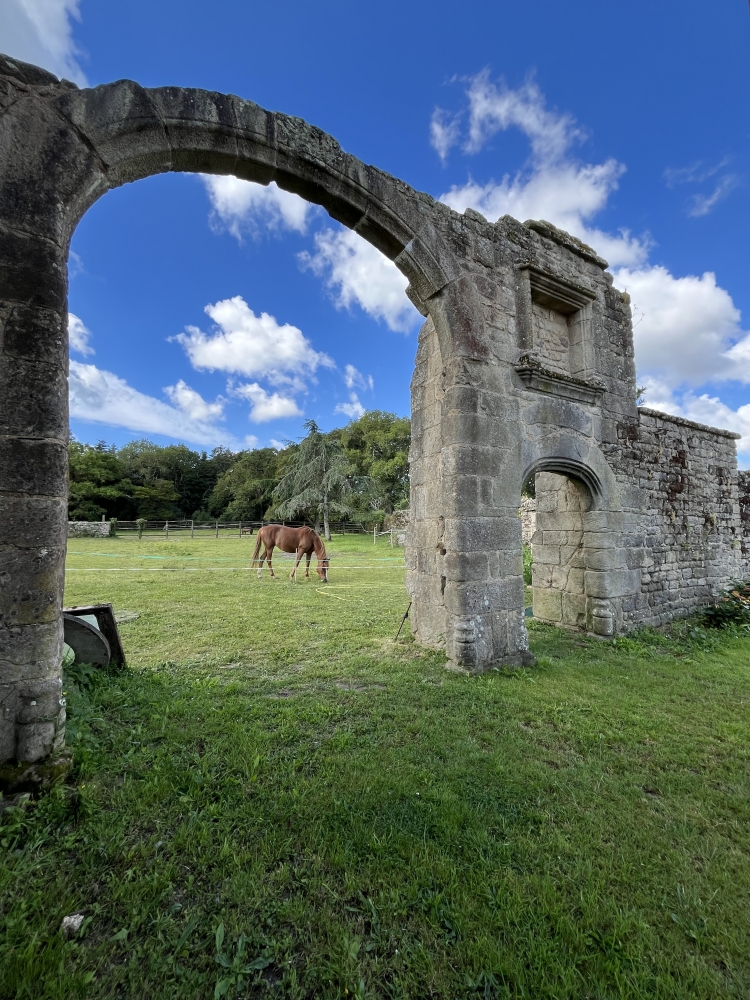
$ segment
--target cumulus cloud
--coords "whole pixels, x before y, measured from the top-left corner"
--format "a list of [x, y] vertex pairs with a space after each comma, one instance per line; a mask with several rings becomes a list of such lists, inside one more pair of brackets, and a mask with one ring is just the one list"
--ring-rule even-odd
[[299, 255], [301, 265], [323, 279], [337, 307], [349, 309], [355, 304], [376, 320], [383, 320], [392, 331], [407, 333], [422, 319], [405, 294], [408, 281], [393, 263], [352, 230], [343, 229], [339, 231], [325, 229], [315, 234], [315, 250], [313, 254], [304, 252]]
[[4, 0], [0, 5], [0, 47], [3, 52], [20, 60], [42, 66], [58, 76], [63, 77], [83, 86], [87, 84], [86, 78], [78, 62], [80, 52], [73, 39], [71, 21], [80, 19], [80, 0]]
[[374, 390], [374, 381], [371, 375], [366, 376], [361, 373], [352, 364], [346, 364], [344, 372], [344, 380], [347, 388], [352, 389], [357, 388]]
[[219, 370], [254, 377], [264, 377], [277, 384], [294, 384], [298, 390], [301, 386], [300, 379], [314, 374], [318, 367], [335, 367], [334, 362], [324, 353], [315, 351], [310, 342], [297, 327], [287, 324], [279, 324], [275, 317], [265, 312], [257, 317], [240, 295], [205, 306], [205, 311], [215, 324], [213, 331], [207, 334], [195, 326], [187, 326], [185, 332], [172, 338], [181, 344], [195, 369]]
[[221, 403], [209, 404], [183, 382], [165, 390], [174, 406], [140, 392], [117, 375], [90, 364], [71, 361], [69, 381], [70, 411], [73, 418], [120, 427], [143, 433], [153, 433], [210, 447], [234, 443], [230, 435], [215, 423], [222, 413]]
[[[604, 208], [627, 168], [611, 157], [601, 164], [584, 164], [572, 157], [571, 148], [586, 137], [572, 116], [549, 110], [538, 86], [531, 80], [514, 91], [502, 82], [493, 84], [486, 70], [468, 81], [468, 132], [462, 141], [455, 119], [451, 119], [452, 146], [461, 142], [464, 153], [475, 154], [499, 131], [514, 127], [522, 131], [529, 140], [531, 155], [526, 168], [513, 175], [507, 174], [500, 180], [482, 184], [470, 179], [463, 185], [455, 185], [440, 198], [460, 213], [470, 206], [493, 221], [506, 213], [518, 219], [545, 219], [592, 245], [613, 264], [632, 267], [645, 263], [650, 246], [649, 237], [634, 237], [627, 229], [611, 235], [591, 225], [592, 218]], [[439, 154], [445, 155], [444, 134], [432, 141]]]
[[164, 387], [164, 392], [174, 405], [192, 419], [199, 421], [212, 421], [223, 417], [224, 401], [220, 398], [214, 403], [207, 403], [197, 391], [188, 386], [182, 379], [173, 386]]
[[249, 419], [256, 423], [267, 422], [276, 419], [301, 416], [302, 412], [292, 397], [282, 395], [277, 392], [269, 393], [257, 383], [234, 385], [230, 390], [232, 394], [246, 399], [252, 404]]
[[211, 223], [214, 229], [228, 231], [241, 242], [244, 233], [257, 239], [262, 229], [273, 231], [289, 230], [303, 234], [307, 231], [308, 219], [314, 207], [295, 194], [282, 190], [273, 182], [266, 186], [229, 176], [202, 175], [212, 207]]
[[84, 355], [89, 355], [95, 353], [88, 341], [91, 336], [91, 332], [84, 324], [81, 319], [72, 313], [68, 313], [69, 346], [71, 350]]
[[348, 403], [341, 403], [336, 406], [334, 412], [343, 414], [353, 419], [359, 418], [366, 412], [365, 408], [358, 399], [357, 393], [351, 391]]
[[661, 265], [634, 270], [623, 268], [614, 273], [616, 286], [629, 292], [640, 319], [633, 330], [638, 369], [671, 385], [687, 384], [695, 386], [711, 381], [737, 380], [750, 383], [750, 335], [741, 329], [739, 312], [727, 291], [718, 286], [714, 273], [677, 278]]

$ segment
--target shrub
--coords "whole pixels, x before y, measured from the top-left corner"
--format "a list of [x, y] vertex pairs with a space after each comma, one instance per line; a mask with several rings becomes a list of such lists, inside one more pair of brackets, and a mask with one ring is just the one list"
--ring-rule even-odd
[[705, 609], [702, 615], [703, 622], [707, 628], [726, 628], [739, 627], [750, 630], [750, 580], [735, 584], [718, 596], [714, 604]]
[[531, 586], [532, 582], [532, 549], [530, 545], [523, 545], [523, 572], [524, 584], [527, 586]]

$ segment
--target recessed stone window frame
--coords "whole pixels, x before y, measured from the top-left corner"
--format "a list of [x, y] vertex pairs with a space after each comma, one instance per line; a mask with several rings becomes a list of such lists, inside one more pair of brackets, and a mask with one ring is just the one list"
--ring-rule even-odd
[[[517, 290], [518, 345], [522, 355], [518, 369], [530, 369], [543, 372], [548, 376], [543, 387], [533, 377], [526, 378], [518, 371], [527, 387], [550, 391], [561, 388], [569, 381], [576, 398], [586, 397], [585, 389], [588, 384], [600, 396], [602, 385], [594, 376], [596, 371], [593, 331], [593, 305], [596, 295], [582, 286], [564, 281], [530, 264], [517, 268]], [[567, 371], [562, 372], [546, 364], [539, 344], [535, 342], [534, 319], [534, 303], [564, 317], [568, 331]]]

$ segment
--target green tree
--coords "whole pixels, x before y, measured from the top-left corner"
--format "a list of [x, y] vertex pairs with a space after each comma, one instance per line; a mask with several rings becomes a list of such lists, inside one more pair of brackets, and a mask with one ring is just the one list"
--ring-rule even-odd
[[133, 495], [138, 504], [138, 517], [148, 520], [159, 520], [180, 517], [180, 512], [176, 503], [180, 498], [172, 483], [163, 479], [155, 479], [146, 485], [133, 487]]
[[178, 495], [178, 502], [175, 508], [178, 516], [199, 518], [203, 511], [207, 517], [207, 503], [219, 477], [231, 467], [237, 456], [227, 449], [217, 448], [208, 456], [206, 452], [197, 452], [184, 445], [159, 446], [147, 440], [132, 441], [117, 453], [134, 483], [139, 486], [146, 486], [156, 480], [170, 481]]
[[288, 470], [273, 491], [276, 515], [284, 519], [291, 519], [301, 512], [314, 516], [317, 531], [322, 516], [325, 538], [330, 541], [330, 515], [334, 513], [347, 516], [351, 513], [351, 507], [343, 501], [343, 497], [351, 492], [351, 467], [340, 442], [334, 437], [322, 433], [313, 419], [305, 423], [308, 434], [300, 443], [290, 460]]
[[102, 442], [94, 447], [74, 440], [69, 443], [69, 519], [74, 520], [99, 520], [102, 514], [109, 518], [127, 516], [131, 510], [133, 484], [126, 476], [125, 468], [112, 449]]
[[207, 503], [209, 513], [216, 518], [223, 517], [227, 520], [261, 520], [273, 499], [273, 491], [279, 480], [279, 453], [274, 448], [262, 448], [240, 453], [232, 465], [218, 480], [213, 488]]
[[409, 506], [409, 468], [408, 457], [411, 433], [410, 420], [384, 411], [372, 410], [331, 434], [340, 441], [351, 464], [355, 468], [363, 486], [357, 493], [358, 505], [380, 514], [385, 514]]

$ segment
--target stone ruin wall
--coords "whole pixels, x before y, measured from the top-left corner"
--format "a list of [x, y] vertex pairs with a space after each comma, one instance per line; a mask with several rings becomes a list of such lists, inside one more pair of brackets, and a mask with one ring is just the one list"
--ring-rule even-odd
[[[623, 489], [636, 484], [642, 499], [641, 506], [623, 512], [622, 556], [638, 585], [635, 593], [622, 597], [619, 606], [620, 627], [639, 625], [657, 626], [701, 608], [731, 580], [750, 575], [750, 472], [736, 472], [735, 435], [643, 407], [639, 409], [637, 423], [623, 424], [617, 431], [622, 446], [609, 455]], [[590, 501], [583, 487], [564, 477], [546, 473], [536, 476], [536, 501], [525, 501], [518, 514], [525, 523], [536, 513], [533, 541], [534, 614], [536, 618], [572, 627], [587, 627], [585, 594], [586, 548], [589, 541], [583, 529], [583, 514]], [[610, 559], [617, 560], [617, 553], [609, 552]]]
[[634, 624], [662, 625], [676, 616], [688, 614], [709, 602], [715, 592], [743, 574], [743, 548], [746, 544], [738, 488], [735, 435], [643, 407], [639, 408], [639, 424], [620, 426], [620, 448], [609, 456], [619, 478], [636, 481], [643, 498], [641, 509], [627, 512], [624, 539], [629, 564], [640, 571], [640, 592], [623, 604], [624, 621]]
[[[413, 380], [412, 515], [407, 531], [407, 588], [412, 600], [412, 626], [420, 642], [444, 651], [453, 668], [470, 671], [531, 663], [525, 622], [521, 522], [518, 516], [522, 484], [535, 474], [546, 499], [536, 534], [542, 533], [538, 600], [559, 608], [560, 620], [607, 636], [639, 623], [659, 623], [709, 600], [711, 589], [737, 577], [748, 564], [746, 479], [737, 476], [733, 436], [637, 408], [630, 297], [614, 287], [606, 262], [578, 240], [543, 221], [489, 220], [469, 208], [462, 214], [344, 152], [333, 138], [304, 122], [229, 95], [171, 87], [148, 90], [129, 80], [82, 91], [38, 68], [0, 56], [0, 481], [0, 549], [4, 585], [0, 590], [0, 761], [36, 762], [62, 747], [65, 708], [61, 697], [62, 601], [67, 525], [67, 260], [70, 237], [88, 208], [111, 189], [165, 171], [210, 173], [277, 185], [321, 206], [392, 260], [408, 280], [407, 294], [424, 317]], [[0, 785], [18, 780], [12, 767]]]
[[[750, 519], [742, 521], [744, 508], [750, 512], [750, 482], [736, 472], [736, 435], [635, 406], [635, 372], [629, 297], [612, 286], [612, 277], [592, 251], [545, 223], [519, 224], [506, 216], [493, 225], [467, 210], [461, 228], [445, 235], [470, 272], [479, 295], [486, 352], [483, 359], [442, 359], [440, 333], [430, 316], [421, 330], [412, 386], [411, 543], [407, 552], [407, 586], [415, 601], [413, 626], [421, 641], [444, 649], [459, 666], [496, 658], [512, 663], [512, 651], [524, 649], [523, 592], [520, 559], [522, 528], [520, 487], [528, 470], [537, 473], [538, 512], [535, 539], [535, 617], [611, 635], [641, 624], [659, 625], [705, 605], [717, 590], [750, 569]], [[749, 504], [743, 508], [738, 490], [745, 490]], [[611, 632], [598, 626], [609, 615]]]

